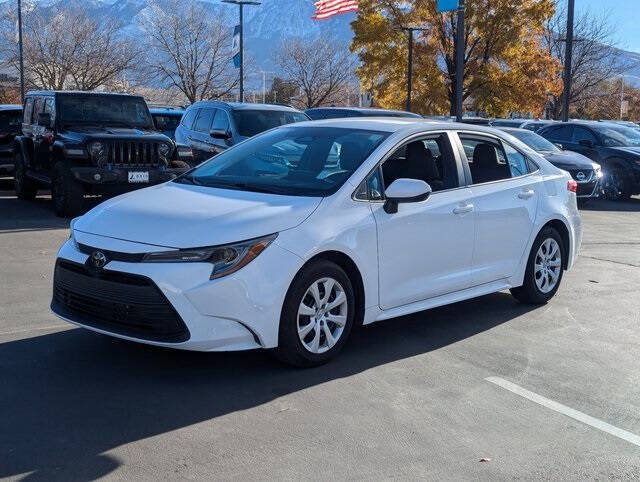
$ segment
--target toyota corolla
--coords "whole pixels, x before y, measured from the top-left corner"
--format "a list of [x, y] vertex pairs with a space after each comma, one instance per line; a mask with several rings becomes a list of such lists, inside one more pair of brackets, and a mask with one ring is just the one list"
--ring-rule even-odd
[[559, 288], [564, 272], [572, 266], [581, 242], [581, 222], [576, 203], [576, 181], [515, 138], [497, 130], [479, 126], [398, 119], [369, 118], [305, 122], [273, 129], [227, 150], [175, 180], [108, 200], [72, 222], [70, 239], [60, 248], [55, 268], [52, 308], [59, 317], [94, 331], [139, 342], [184, 349], [210, 351], [270, 348], [284, 361], [304, 367], [324, 363], [341, 351], [354, 326], [391, 318], [507, 289], [521, 302], [539, 304], [548, 302]]

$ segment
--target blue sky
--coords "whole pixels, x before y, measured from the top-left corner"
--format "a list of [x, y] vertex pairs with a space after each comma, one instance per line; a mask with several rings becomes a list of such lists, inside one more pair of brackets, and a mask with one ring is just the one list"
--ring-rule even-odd
[[599, 13], [607, 11], [611, 13], [611, 24], [616, 27], [614, 35], [620, 42], [620, 47], [624, 49], [640, 53], [640, 29], [638, 28], [640, 23], [640, 0], [575, 0], [576, 11], [588, 9], [594, 13]]

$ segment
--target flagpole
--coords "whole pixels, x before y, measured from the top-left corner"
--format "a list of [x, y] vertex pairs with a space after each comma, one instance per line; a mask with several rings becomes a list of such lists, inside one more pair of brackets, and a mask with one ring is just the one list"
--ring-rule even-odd
[[18, 35], [19, 57], [20, 81], [21, 102], [24, 103], [24, 94], [25, 96], [24, 87], [24, 73], [23, 52], [22, 29], [22, 17], [21, 0], [17, 0], [18, 6]]

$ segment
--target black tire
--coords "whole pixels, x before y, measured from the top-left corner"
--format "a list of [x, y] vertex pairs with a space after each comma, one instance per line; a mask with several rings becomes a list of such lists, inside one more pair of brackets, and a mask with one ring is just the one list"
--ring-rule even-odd
[[605, 198], [614, 201], [622, 201], [627, 199], [631, 196], [629, 179], [627, 173], [622, 169], [614, 167], [607, 173], [606, 172], [602, 190]]
[[[287, 293], [282, 310], [280, 322], [278, 347], [275, 351], [276, 357], [285, 363], [300, 367], [309, 367], [316, 366], [326, 363], [340, 352], [347, 340], [352, 329], [355, 317], [355, 300], [353, 288], [350, 280], [344, 270], [334, 263], [326, 260], [319, 260], [303, 268], [295, 277]], [[307, 349], [298, 335], [298, 310], [310, 287], [315, 283], [324, 278], [330, 278], [336, 281], [341, 286], [346, 297], [346, 318], [344, 326], [335, 344], [322, 353], [314, 353]], [[318, 337], [322, 344], [329, 345], [323, 332], [325, 325], [320, 325]], [[331, 322], [325, 321], [327, 329], [337, 329], [339, 325], [330, 325]], [[317, 331], [313, 330], [307, 336], [313, 336]], [[309, 317], [309, 324], [313, 319]]]
[[33, 200], [37, 196], [38, 186], [34, 180], [27, 177], [26, 172], [26, 163], [21, 151], [15, 154], [14, 181], [14, 187], [18, 198], [24, 200]]
[[60, 217], [71, 217], [79, 215], [82, 211], [84, 204], [84, 187], [74, 180], [70, 171], [63, 162], [57, 162], [54, 167], [51, 182], [51, 193], [55, 214]]
[[[545, 304], [555, 295], [561, 283], [567, 254], [567, 249], [564, 245], [560, 235], [553, 227], [545, 227], [538, 235], [533, 243], [527, 263], [523, 285], [519, 287], [510, 289], [511, 293], [518, 301], [527, 304]], [[558, 272], [558, 278], [553, 289], [547, 292], [542, 291], [538, 286], [536, 282], [535, 265], [538, 251], [542, 245], [548, 239], [553, 239], [559, 247], [560, 251], [560, 264]]]

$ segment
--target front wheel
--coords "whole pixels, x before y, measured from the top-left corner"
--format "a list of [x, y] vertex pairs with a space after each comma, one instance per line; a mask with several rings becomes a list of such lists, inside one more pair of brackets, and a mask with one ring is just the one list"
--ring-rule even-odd
[[529, 304], [545, 304], [554, 296], [560, 285], [562, 279], [565, 253], [561, 236], [556, 230], [550, 227], [546, 227], [539, 233], [534, 242], [527, 263], [523, 285], [510, 290], [513, 296], [521, 302]]
[[605, 198], [615, 201], [621, 201], [630, 197], [627, 174], [622, 169], [614, 168], [605, 173], [603, 185], [603, 193]]
[[63, 162], [57, 162], [54, 167], [52, 175], [51, 186], [51, 193], [55, 214], [60, 217], [72, 217], [80, 214], [82, 210], [84, 201], [84, 190], [83, 186], [73, 179], [72, 174]]
[[29, 178], [26, 174], [26, 166], [22, 151], [15, 153], [14, 182], [14, 186], [17, 198], [24, 200], [34, 200], [37, 194], [38, 187], [34, 180]]
[[329, 261], [321, 260], [306, 267], [297, 275], [289, 289], [282, 309], [279, 334], [279, 343], [275, 353], [280, 360], [296, 366], [307, 367], [320, 365], [327, 362], [341, 350], [347, 339], [353, 326], [355, 306], [354, 293], [350, 279], [338, 265]]

